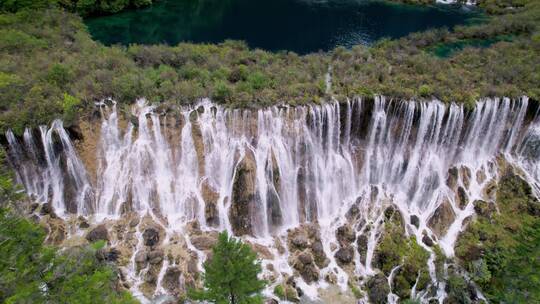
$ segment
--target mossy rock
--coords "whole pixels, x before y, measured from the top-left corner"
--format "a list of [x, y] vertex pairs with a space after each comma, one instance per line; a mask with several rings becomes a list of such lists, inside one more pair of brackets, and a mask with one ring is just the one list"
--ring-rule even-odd
[[294, 302], [296, 303], [300, 301], [298, 293], [292, 286], [288, 285], [276, 285], [274, 288], [274, 295], [275, 295], [280, 299], [286, 301]]
[[394, 267], [400, 266], [396, 273], [393, 284], [393, 292], [397, 294], [400, 298], [408, 298], [410, 294], [413, 284], [417, 284], [416, 290], [423, 290], [428, 286], [430, 279], [427, 264], [429, 257], [429, 253], [417, 243], [416, 237], [406, 238], [402, 219], [400, 213], [392, 208], [388, 208], [385, 212], [385, 221], [384, 232], [376, 249], [375, 256], [373, 264], [388, 276]]
[[386, 277], [381, 273], [379, 273], [372, 277], [371, 277], [367, 283], [368, 292], [368, 296], [371, 303], [378, 304], [382, 304], [387, 302], [387, 296], [390, 291], [390, 288], [387, 281]]
[[521, 302], [528, 303], [540, 301], [540, 282], [537, 278], [538, 269], [540, 269], [540, 262], [537, 258], [540, 254], [540, 221], [539, 202], [533, 195], [531, 186], [509, 166], [503, 174], [497, 186], [496, 197], [496, 203], [499, 213], [491, 209], [487, 203], [481, 202], [475, 202], [475, 206], [478, 216], [459, 237], [456, 244], [455, 253], [461, 266], [468, 271], [471, 278], [481, 289], [484, 295], [492, 302], [499, 302], [516, 303]]

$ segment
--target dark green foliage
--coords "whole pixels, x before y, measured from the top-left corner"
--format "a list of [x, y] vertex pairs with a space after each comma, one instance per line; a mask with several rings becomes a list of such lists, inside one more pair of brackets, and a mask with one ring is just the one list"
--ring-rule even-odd
[[112, 267], [104, 264], [96, 259], [96, 251], [104, 244], [99, 244], [85, 248], [73, 248], [60, 253], [54, 247], [47, 247], [43, 245], [45, 234], [42, 228], [4, 208], [0, 208], [0, 215], [0, 278], [0, 302], [5, 303], [136, 303], [127, 292], [117, 292], [116, 287], [116, 274]]
[[455, 274], [453, 274], [448, 277], [447, 281], [446, 290], [448, 294], [448, 298], [450, 303], [470, 304], [471, 302], [467, 291], [468, 289], [467, 283], [463, 277]]
[[0, 302], [8, 304], [23, 303], [83, 303], [124, 304], [137, 303], [127, 291], [118, 291], [117, 280], [117, 274], [113, 267], [102, 262], [96, 258], [96, 253], [105, 243], [97, 243], [91, 246], [79, 248], [71, 248], [61, 252], [56, 248], [43, 245], [46, 234], [42, 227], [18, 215], [17, 209], [22, 209], [23, 196], [13, 184], [10, 170], [6, 168], [4, 151], [0, 148], [0, 297]]
[[2, 0], [0, 3], [0, 12], [16, 12], [25, 9], [41, 9], [46, 8], [56, 3], [56, 0]]
[[21, 190], [16, 186], [13, 180], [14, 177], [11, 170], [9, 169], [6, 158], [6, 154], [3, 148], [0, 146], [0, 208], [5, 208], [9, 206], [14, 206], [17, 201], [23, 198], [23, 194], [19, 192]]
[[496, 200], [500, 213], [487, 214], [480, 216], [468, 226], [466, 231], [459, 237], [456, 248], [456, 255], [470, 274], [472, 280], [479, 285], [488, 299], [496, 303], [500, 302], [511, 303], [531, 303], [540, 301], [540, 238], [540, 203], [532, 195], [530, 186], [510, 169], [504, 175], [499, 183]]
[[197, 300], [203, 300], [215, 303], [262, 303], [262, 297], [260, 293], [267, 283], [257, 278], [262, 269], [255, 253], [249, 246], [234, 238], [228, 236], [227, 232], [221, 232], [219, 236], [217, 244], [214, 246], [211, 260], [204, 263], [205, 273], [203, 274], [204, 290], [190, 291], [190, 298]]
[[62, 88], [67, 84], [72, 76], [68, 68], [65, 66], [61, 64], [53, 64], [51, 68], [49, 70], [47, 76], [47, 81], [52, 84], [58, 86], [56, 87]]

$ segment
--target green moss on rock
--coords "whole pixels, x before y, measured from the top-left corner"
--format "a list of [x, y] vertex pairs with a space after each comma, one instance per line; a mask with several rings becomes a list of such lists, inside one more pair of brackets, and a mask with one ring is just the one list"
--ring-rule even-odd
[[540, 302], [540, 279], [539, 275], [540, 261], [540, 205], [537, 199], [533, 196], [531, 187], [512, 168], [508, 168], [502, 176], [499, 182], [496, 195], [496, 202], [499, 212], [480, 212], [477, 217], [458, 238], [456, 249], [456, 255], [460, 263], [469, 273], [472, 279], [482, 290], [485, 296], [492, 302], [523, 303]]
[[276, 285], [274, 288], [274, 295], [275, 295], [280, 299], [285, 301], [296, 302], [294, 303], [299, 302], [299, 297], [297, 292], [292, 286], [288, 285]]
[[410, 291], [416, 283], [416, 290], [422, 290], [426, 288], [430, 281], [429, 271], [427, 265], [429, 254], [425, 249], [420, 246], [414, 236], [407, 238], [405, 234], [404, 226], [401, 215], [398, 211], [390, 207], [385, 212], [385, 221], [384, 232], [376, 249], [374, 262], [374, 266], [380, 269], [384, 274], [389, 275], [393, 268], [400, 266], [396, 273], [394, 278], [392, 291], [397, 294], [400, 298], [406, 298], [410, 297]]

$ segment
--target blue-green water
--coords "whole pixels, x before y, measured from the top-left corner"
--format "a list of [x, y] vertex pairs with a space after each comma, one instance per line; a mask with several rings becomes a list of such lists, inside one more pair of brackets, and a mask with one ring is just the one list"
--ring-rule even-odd
[[228, 39], [243, 40], [252, 48], [260, 48], [273, 51], [288, 50], [302, 54], [321, 50], [326, 51], [338, 46], [349, 47], [356, 44], [370, 44], [384, 37], [398, 38], [413, 32], [434, 28], [449, 27], [470, 22], [482, 14], [469, 8], [444, 5], [423, 7], [368, 0], [182, 0], [161, 0], [152, 6], [144, 9], [127, 11], [116, 15], [87, 19], [86, 23], [94, 38], [106, 44], [154, 44], [163, 43], [174, 45], [180, 42], [211, 43], [218, 43]]
[[459, 40], [455, 42], [449, 43], [441, 43], [434, 46], [428, 49], [431, 53], [441, 58], [447, 58], [452, 56], [459, 51], [467, 47], [478, 48], [489, 48], [492, 44], [503, 41], [511, 42], [514, 37], [510, 36], [502, 35], [487, 39], [471, 39]]

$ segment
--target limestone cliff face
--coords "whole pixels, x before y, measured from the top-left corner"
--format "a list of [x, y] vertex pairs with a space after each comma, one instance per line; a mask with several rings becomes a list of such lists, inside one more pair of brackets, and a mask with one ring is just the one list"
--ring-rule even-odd
[[259, 207], [260, 201], [256, 189], [256, 166], [254, 158], [252, 154], [248, 152], [240, 161], [236, 168], [236, 172], [234, 177], [231, 201], [231, 207], [229, 213], [232, 228], [236, 236], [237, 235], [249, 235], [253, 233], [253, 227], [252, 214], [254, 214], [254, 209]]
[[95, 185], [96, 183], [98, 168], [98, 162], [99, 144], [101, 132], [101, 120], [81, 120], [78, 125], [74, 128], [78, 134], [78, 138], [74, 140], [74, 144], [79, 156], [85, 167], [88, 173], [91, 183]]

